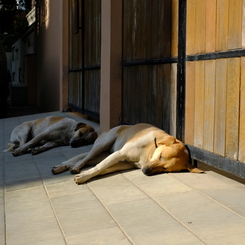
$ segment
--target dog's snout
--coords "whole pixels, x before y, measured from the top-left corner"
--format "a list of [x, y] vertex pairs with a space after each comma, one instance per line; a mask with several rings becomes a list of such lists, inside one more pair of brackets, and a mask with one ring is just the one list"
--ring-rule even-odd
[[148, 166], [144, 166], [142, 169], [142, 171], [145, 175], [149, 176], [157, 174], [169, 172], [168, 169], [158, 164], [157, 165], [149, 164]]
[[143, 173], [148, 176], [151, 175], [151, 169], [146, 167], [143, 167], [142, 170]]
[[71, 141], [70, 144], [71, 147], [73, 148], [77, 147], [77, 144], [73, 141]]
[[86, 143], [86, 140], [79, 138], [74, 138], [76, 139], [72, 139], [70, 142], [70, 146], [73, 148], [75, 148], [86, 145], [87, 141]]

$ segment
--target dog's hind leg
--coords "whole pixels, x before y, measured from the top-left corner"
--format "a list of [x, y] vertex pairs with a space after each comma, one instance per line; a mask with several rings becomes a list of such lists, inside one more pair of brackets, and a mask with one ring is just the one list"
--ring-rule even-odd
[[14, 150], [16, 145], [12, 143], [9, 142], [7, 146], [8, 148], [3, 151], [4, 152], [9, 152]]
[[8, 152], [13, 151], [19, 147], [25, 144], [28, 140], [29, 135], [30, 131], [30, 127], [28, 122], [26, 122], [14, 128], [11, 134], [10, 140], [8, 144], [8, 148], [4, 150], [4, 152]]
[[29, 148], [32, 148], [39, 145], [42, 141], [49, 138], [49, 133], [47, 132], [43, 132], [45, 133], [40, 133], [39, 135], [35, 137], [31, 140], [23, 145], [20, 145], [19, 148], [15, 149], [12, 154], [15, 156], [17, 156], [27, 153]]

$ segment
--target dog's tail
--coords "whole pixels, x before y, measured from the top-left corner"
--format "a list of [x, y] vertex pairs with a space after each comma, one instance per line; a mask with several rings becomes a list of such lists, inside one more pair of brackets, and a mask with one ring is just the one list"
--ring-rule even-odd
[[15, 146], [15, 144], [14, 144], [10, 142], [9, 142], [7, 146], [9, 147], [2, 152], [9, 152], [14, 150]]

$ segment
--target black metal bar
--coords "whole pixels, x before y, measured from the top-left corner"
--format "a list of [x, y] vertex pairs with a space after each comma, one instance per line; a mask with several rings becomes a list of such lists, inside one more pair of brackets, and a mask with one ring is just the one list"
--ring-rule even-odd
[[85, 88], [84, 81], [85, 76], [84, 72], [85, 66], [85, 0], [82, 0], [82, 11], [81, 9], [82, 17], [82, 24], [81, 22], [82, 30], [82, 85], [82, 92], [80, 88], [79, 95], [82, 95], [81, 101], [82, 103], [82, 112], [84, 115], [85, 100], [84, 95], [85, 97], [84, 88]]
[[84, 114], [88, 116], [89, 117], [90, 117], [99, 121], [100, 120], [100, 116], [99, 113], [97, 113], [93, 111], [85, 109], [84, 110]]
[[176, 57], [165, 57], [167, 58], [156, 59], [140, 60], [131, 61], [127, 61], [123, 62], [123, 66], [128, 66], [145, 65], [150, 65], [163, 64], [176, 63], [178, 62], [178, 58]]
[[193, 163], [191, 164], [195, 167], [198, 167], [198, 161], [195, 159], [193, 159]]
[[207, 163], [206, 164], [232, 174], [242, 178], [245, 178], [245, 164], [241, 162], [234, 160], [228, 158], [211, 152], [201, 149], [191, 145], [188, 145], [189, 150], [191, 154], [192, 159], [198, 160], [202, 162]]
[[73, 17], [74, 19], [73, 23], [74, 27], [74, 34], [77, 34], [79, 31], [79, 0], [75, 0], [74, 5], [74, 10], [73, 8], [74, 13], [73, 11], [74, 17]]
[[100, 66], [93, 66], [89, 67], [83, 67], [79, 69], [70, 69], [69, 72], [80, 72], [92, 70], [99, 70], [100, 68]]
[[241, 57], [245, 56], [245, 49], [240, 49], [238, 50], [233, 50], [217, 52], [201, 54], [191, 55], [186, 56], [186, 61], [190, 61], [207, 60], [212, 60], [217, 59], [230, 58]]
[[94, 112], [86, 109], [82, 109], [79, 107], [70, 103], [68, 105], [69, 108], [73, 109], [78, 112], [94, 119], [99, 120], [100, 118], [99, 113]]
[[123, 98], [125, 98], [124, 93], [124, 72], [123, 68], [124, 52], [124, 19], [125, 19], [124, 15], [125, 11], [124, 13], [124, 7], [125, 1], [122, 1], [122, 34], [121, 38], [123, 39], [121, 39], [122, 45], [122, 54], [121, 71], [122, 71], [121, 74], [121, 96], [122, 94], [121, 101], [121, 118], [120, 116], [121, 125], [123, 125], [124, 106], [123, 105]]
[[176, 125], [176, 137], [181, 140], [183, 141], [184, 137], [185, 121], [185, 89], [186, 77], [185, 79], [186, 61], [186, 0], [179, 0], [179, 19], [178, 40], [178, 55], [177, 76], [177, 92]]

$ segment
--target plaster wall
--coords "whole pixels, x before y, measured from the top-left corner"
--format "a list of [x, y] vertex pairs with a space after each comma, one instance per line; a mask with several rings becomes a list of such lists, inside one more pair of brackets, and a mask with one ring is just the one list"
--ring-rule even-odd
[[67, 85], [68, 81], [67, 77], [68, 69], [68, 19], [68, 7], [67, 1], [63, 1], [40, 0], [40, 24], [38, 28], [38, 53], [38, 104], [44, 111], [52, 111], [64, 109], [67, 103]]

